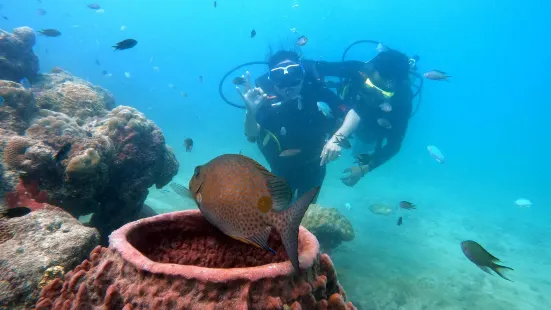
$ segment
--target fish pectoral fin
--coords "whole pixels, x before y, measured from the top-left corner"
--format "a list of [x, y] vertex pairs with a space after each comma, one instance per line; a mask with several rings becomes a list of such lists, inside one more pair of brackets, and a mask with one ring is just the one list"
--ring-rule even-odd
[[174, 191], [177, 194], [183, 198], [189, 198], [193, 199], [193, 197], [192, 193], [189, 189], [182, 185], [174, 182], [170, 184], [170, 186]]
[[274, 250], [268, 246], [268, 239], [270, 235], [272, 228], [273, 227], [269, 226], [264, 229], [264, 230], [257, 234], [246, 238], [247, 242], [252, 244], [258, 247], [271, 252], [275, 255], [276, 254], [275, 250]]
[[292, 192], [286, 180], [281, 177], [273, 176], [268, 178], [267, 182], [268, 188], [272, 198], [273, 204], [272, 208], [277, 212], [279, 212], [287, 208], [291, 202], [292, 196]]

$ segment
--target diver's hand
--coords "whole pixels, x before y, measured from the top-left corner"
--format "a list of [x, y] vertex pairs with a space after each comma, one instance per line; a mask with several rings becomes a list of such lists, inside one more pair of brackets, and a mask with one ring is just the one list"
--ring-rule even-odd
[[351, 187], [355, 185], [369, 170], [369, 165], [358, 165], [346, 169], [342, 172], [347, 174], [346, 176], [341, 178], [341, 181], [346, 185]]
[[251, 115], [256, 115], [256, 111], [257, 111], [260, 104], [265, 100], [266, 100], [267, 96], [261, 88], [257, 87], [252, 87], [250, 80], [250, 73], [247, 71], [243, 77], [246, 81], [243, 86], [245, 91], [243, 92], [240, 88], [236, 86], [237, 91], [243, 100], [248, 113], [251, 113]]
[[328, 163], [333, 160], [337, 159], [340, 155], [342, 150], [341, 146], [337, 143], [337, 138], [334, 134], [327, 142], [324, 147], [321, 154], [321, 159], [320, 166], [322, 166]]

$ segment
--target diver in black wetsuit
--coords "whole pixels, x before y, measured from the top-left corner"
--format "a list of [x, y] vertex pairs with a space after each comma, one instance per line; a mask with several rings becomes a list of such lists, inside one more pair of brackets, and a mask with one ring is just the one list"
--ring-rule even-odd
[[[256, 87], [250, 86], [250, 74], [246, 72], [245, 92], [238, 91], [244, 100], [246, 107], [245, 134], [249, 141], [257, 143], [261, 151], [270, 165], [272, 173], [286, 179], [295, 197], [299, 197], [316, 186], [322, 185], [326, 172], [325, 166], [320, 165], [320, 155], [327, 139], [339, 126], [338, 120], [343, 118], [347, 110], [342, 99], [333, 92], [326, 88], [309, 72], [304, 69], [296, 52], [280, 51], [270, 57], [269, 64], [270, 71], [256, 80]], [[333, 112], [333, 117], [325, 116], [318, 107], [318, 102], [323, 102], [329, 106]]]
[[375, 143], [374, 153], [361, 156], [359, 165], [345, 170], [346, 176], [341, 179], [346, 186], [353, 186], [368, 172], [380, 166], [398, 153], [406, 133], [412, 109], [413, 94], [409, 78], [410, 60], [406, 55], [394, 50], [381, 51], [374, 59], [366, 63], [357, 61], [335, 62], [313, 62], [307, 63], [314, 68], [318, 75], [318, 79], [323, 80], [323, 76], [334, 76], [346, 79], [345, 87], [341, 87], [340, 91], [341, 95], [347, 104], [353, 107], [347, 114], [343, 124], [325, 146], [322, 155], [322, 165], [337, 158], [340, 154], [341, 148], [336, 141], [353, 134], [365, 143]]

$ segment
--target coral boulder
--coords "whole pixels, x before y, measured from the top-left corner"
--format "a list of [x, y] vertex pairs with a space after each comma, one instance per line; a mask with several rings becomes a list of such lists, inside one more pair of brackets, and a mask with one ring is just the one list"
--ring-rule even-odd
[[354, 239], [355, 235], [351, 222], [341, 213], [336, 208], [325, 208], [317, 204], [312, 204], [307, 211], [301, 223], [305, 227], [317, 237], [321, 245], [323, 251], [330, 252], [338, 246], [344, 241], [350, 241]]
[[145, 199], [151, 186], [163, 187], [176, 175], [179, 165], [170, 147], [166, 145], [162, 131], [142, 113], [132, 107], [120, 106], [110, 110], [115, 103], [109, 92], [73, 76], [69, 73], [58, 68], [55, 72], [37, 77], [30, 90], [10, 81], [0, 81], [0, 93], [6, 101], [0, 107], [0, 173], [0, 195], [9, 207], [31, 203], [36, 204], [46, 202], [64, 209], [76, 217], [92, 214], [90, 224], [99, 229], [105, 244], [111, 231], [136, 218], [141, 214]]
[[18, 81], [23, 78], [33, 79], [39, 71], [39, 62], [37, 57], [32, 50], [36, 39], [34, 31], [28, 27], [21, 27], [19, 28], [15, 28], [11, 34], [0, 29], [0, 80]]
[[56, 277], [61, 277], [65, 272], [70, 270], [83, 260], [86, 256], [99, 242], [99, 234], [96, 229], [85, 227], [70, 215], [61, 209], [46, 205], [45, 209], [34, 211], [24, 216], [8, 219], [0, 218], [0, 309], [28, 309], [36, 302], [40, 290]]

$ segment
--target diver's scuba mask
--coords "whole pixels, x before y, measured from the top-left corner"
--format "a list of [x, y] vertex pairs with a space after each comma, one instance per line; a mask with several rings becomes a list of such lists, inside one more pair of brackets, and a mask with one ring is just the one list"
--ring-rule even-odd
[[302, 81], [305, 74], [305, 70], [301, 64], [293, 63], [292, 64], [285, 66], [276, 67], [271, 69], [269, 73], [269, 79], [276, 85], [281, 88], [292, 87], [298, 86]]

